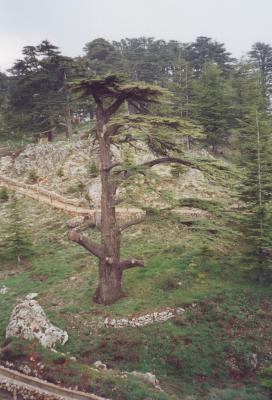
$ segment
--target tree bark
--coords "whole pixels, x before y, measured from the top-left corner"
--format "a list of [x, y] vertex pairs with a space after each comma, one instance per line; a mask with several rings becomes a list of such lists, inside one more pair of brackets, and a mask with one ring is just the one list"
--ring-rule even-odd
[[123, 296], [121, 284], [122, 276], [122, 269], [120, 266], [120, 250], [121, 234], [117, 223], [115, 211], [116, 184], [111, 175], [111, 166], [114, 161], [110, 146], [112, 141], [107, 133], [107, 129], [106, 125], [107, 121], [110, 116], [108, 110], [104, 112], [102, 104], [97, 102], [96, 112], [97, 128], [97, 135], [99, 142], [100, 155], [99, 153], [100, 165], [101, 191], [101, 243], [105, 252], [104, 258], [99, 260], [99, 283], [94, 297], [94, 301], [105, 304], [111, 304]]
[[99, 265], [99, 283], [94, 295], [93, 299], [96, 303], [108, 305], [112, 304], [125, 295], [122, 289], [122, 269], [116, 264], [109, 264], [104, 260], [100, 260]]
[[116, 201], [116, 193], [117, 187], [114, 178], [111, 173], [112, 168], [116, 166], [116, 162], [111, 151], [111, 131], [107, 129], [107, 124], [111, 116], [120, 106], [124, 100], [123, 98], [118, 98], [106, 109], [104, 109], [102, 100], [94, 95], [96, 106], [96, 115], [97, 137], [99, 144], [99, 165], [101, 185], [101, 221], [99, 225], [101, 236], [101, 244], [94, 242], [78, 232], [74, 230], [69, 232], [68, 238], [82, 246], [99, 259], [99, 279], [98, 286], [92, 300], [98, 303], [108, 305], [112, 304], [125, 295], [122, 289], [122, 274], [125, 269], [144, 266], [143, 261], [131, 259], [120, 261], [121, 231], [134, 224], [141, 221], [133, 221], [120, 227], [117, 222], [115, 209]]

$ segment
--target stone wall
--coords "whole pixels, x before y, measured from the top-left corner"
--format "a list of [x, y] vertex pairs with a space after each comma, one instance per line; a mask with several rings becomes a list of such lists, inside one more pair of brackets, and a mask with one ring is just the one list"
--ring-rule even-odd
[[177, 316], [184, 313], [185, 311], [183, 308], [179, 307], [174, 309], [172, 308], [168, 308], [162, 311], [158, 312], [154, 312], [150, 314], [146, 314], [142, 316], [129, 319], [128, 318], [118, 319], [114, 319], [106, 318], [104, 321], [104, 325], [109, 328], [141, 327], [151, 324], [160, 322], [164, 322]]

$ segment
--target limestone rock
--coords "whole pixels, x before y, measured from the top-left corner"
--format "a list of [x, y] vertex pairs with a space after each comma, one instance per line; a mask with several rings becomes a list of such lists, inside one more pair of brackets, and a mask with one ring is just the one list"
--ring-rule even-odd
[[103, 370], [107, 370], [107, 368], [106, 364], [102, 363], [99, 359], [98, 361], [94, 362], [94, 366], [98, 369]]
[[99, 208], [100, 207], [101, 199], [101, 187], [100, 178], [96, 178], [92, 180], [88, 187], [88, 193], [91, 200], [95, 208]]
[[63, 345], [68, 341], [68, 333], [51, 324], [47, 318], [45, 312], [35, 299], [25, 299], [13, 309], [9, 323], [6, 329], [6, 338], [13, 337], [20, 337], [26, 339], [38, 339], [42, 346], [50, 348], [54, 346], [58, 341]]
[[183, 308], [179, 307], [175, 309], [169, 308], [165, 310], [160, 312], [155, 312], [151, 314], [147, 314], [137, 317], [130, 319], [114, 319], [106, 318], [104, 321], [104, 325], [107, 327], [119, 328], [130, 327], [141, 327], [158, 322], [164, 322], [175, 317], [177, 315], [184, 313], [185, 311]]
[[3, 157], [0, 157], [0, 171], [1, 173], [10, 172], [13, 166], [13, 160], [11, 156], [7, 156]]
[[253, 353], [252, 354], [250, 362], [252, 369], [255, 370], [257, 368], [258, 364], [258, 359], [257, 354]]
[[149, 372], [145, 373], [138, 372], [136, 371], [131, 371], [133, 372], [129, 373], [137, 378], [138, 378], [151, 384], [156, 387], [159, 387], [159, 382], [155, 375]]
[[6, 294], [8, 291], [8, 289], [5, 285], [1, 287], [0, 290], [0, 294]]
[[32, 300], [38, 297], [38, 293], [29, 293], [26, 297], [27, 300]]
[[84, 216], [77, 216], [67, 221], [66, 222], [67, 227], [71, 229], [73, 229], [83, 224], [84, 220]]

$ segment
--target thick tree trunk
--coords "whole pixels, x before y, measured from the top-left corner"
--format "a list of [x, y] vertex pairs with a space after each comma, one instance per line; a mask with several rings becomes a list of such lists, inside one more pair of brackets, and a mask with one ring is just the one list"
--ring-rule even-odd
[[108, 305], [112, 304], [122, 297], [124, 296], [121, 283], [122, 279], [122, 269], [117, 266], [119, 265], [110, 265], [103, 261], [99, 261], [99, 283], [95, 293], [92, 299], [97, 303]]
[[133, 259], [120, 260], [121, 231], [131, 226], [138, 223], [143, 219], [138, 219], [119, 226], [117, 222], [115, 209], [116, 203], [116, 183], [111, 175], [111, 170], [116, 163], [111, 150], [111, 132], [107, 130], [107, 123], [110, 117], [121, 104], [123, 102], [119, 99], [105, 111], [102, 103], [99, 98], [95, 98], [96, 104], [97, 138], [99, 142], [99, 164], [101, 184], [101, 222], [99, 227], [101, 232], [101, 244], [96, 243], [75, 230], [70, 231], [68, 235], [69, 239], [79, 244], [85, 248], [99, 259], [99, 282], [93, 300], [98, 303], [109, 305], [113, 303], [124, 296], [121, 283], [122, 281], [122, 274], [124, 270], [131, 268], [144, 266], [143, 262], [139, 260]]
[[106, 117], [103, 108], [98, 105], [96, 110], [97, 128], [97, 134], [99, 142], [100, 156], [101, 199], [101, 243], [105, 252], [105, 258], [99, 260], [99, 283], [94, 298], [95, 302], [106, 304], [111, 304], [124, 295], [121, 286], [122, 270], [119, 265], [120, 261], [120, 231], [116, 219], [115, 208], [116, 184], [113, 180], [110, 173], [110, 168], [113, 162], [113, 158], [110, 146], [110, 137], [107, 133], [106, 122]]
[[49, 129], [51, 130], [48, 130], [47, 134], [47, 138], [48, 142], [52, 142], [53, 140], [53, 129]]

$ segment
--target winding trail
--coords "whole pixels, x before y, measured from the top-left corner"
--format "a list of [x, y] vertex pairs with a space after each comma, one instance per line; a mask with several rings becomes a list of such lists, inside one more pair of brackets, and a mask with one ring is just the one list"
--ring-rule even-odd
[[64, 388], [37, 378], [26, 375], [14, 370], [13, 370], [0, 366], [0, 388], [5, 392], [12, 393], [12, 397], [9, 398], [17, 399], [17, 395], [23, 395], [25, 399], [29, 399], [34, 398], [38, 400], [106, 400], [110, 400], [95, 395]]
[[[96, 223], [100, 218], [100, 209], [91, 209], [87, 206], [87, 202], [77, 199], [73, 199], [67, 198], [56, 193], [45, 189], [39, 186], [31, 185], [0, 175], [0, 186], [5, 187], [8, 189], [15, 191], [21, 195], [29, 197], [38, 201], [49, 205], [69, 215], [76, 216], [82, 216], [90, 218], [92, 223]], [[116, 212], [117, 218], [121, 220], [125, 220], [128, 218], [140, 218], [144, 216], [145, 212], [138, 208], [133, 208], [117, 207]]]

